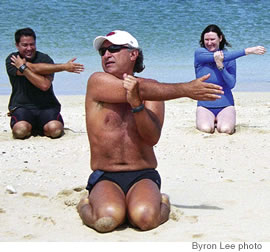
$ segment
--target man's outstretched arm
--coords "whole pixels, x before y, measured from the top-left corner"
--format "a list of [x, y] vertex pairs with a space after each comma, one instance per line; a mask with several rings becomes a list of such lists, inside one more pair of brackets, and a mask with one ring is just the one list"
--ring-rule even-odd
[[79, 63], [75, 63], [76, 58], [74, 58], [70, 60], [66, 63], [58, 64], [38, 63], [34, 63], [26, 62], [23, 58], [22, 60], [18, 54], [18, 56], [12, 55], [11, 58], [12, 63], [11, 64], [15, 66], [18, 69], [21, 65], [26, 64], [27, 67], [33, 72], [38, 74], [45, 75], [51, 74], [57, 72], [65, 71], [69, 72], [78, 73], [84, 71], [84, 65]]
[[[185, 97], [187, 97], [196, 100], [215, 100], [220, 98], [220, 95], [224, 93], [221, 86], [209, 83], [203, 82], [211, 76], [209, 74], [199, 78], [186, 83], [177, 83], [171, 84], [165, 83], [161, 83], [155, 80], [150, 79], [136, 78], [138, 82], [139, 94], [142, 100], [157, 101], [163, 101]], [[123, 79], [120, 79], [108, 73], [96, 72], [89, 78], [88, 83], [88, 87], [89, 93], [92, 99], [96, 101], [111, 103], [118, 103], [127, 102], [126, 95], [126, 91], [123, 85]], [[126, 75], [125, 78], [129, 78], [133, 76], [130, 75]]]
[[211, 76], [209, 74], [186, 83], [175, 83], [171, 84], [167, 83], [160, 83], [154, 80], [138, 78], [139, 85], [140, 95], [144, 100], [169, 100], [178, 98], [187, 97], [196, 100], [207, 100], [212, 101], [221, 98], [220, 95], [224, 93], [221, 86], [214, 84], [204, 82]]

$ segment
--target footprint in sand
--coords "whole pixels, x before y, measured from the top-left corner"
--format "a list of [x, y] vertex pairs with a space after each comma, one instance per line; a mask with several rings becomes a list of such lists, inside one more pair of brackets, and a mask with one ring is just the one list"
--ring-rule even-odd
[[197, 239], [197, 238], [201, 238], [205, 235], [203, 234], [194, 234], [193, 233], [192, 238]]
[[171, 206], [171, 210], [169, 218], [177, 222], [180, 221], [181, 217], [182, 218], [184, 214], [184, 212], [180, 211], [180, 210], [173, 206]]
[[64, 204], [68, 207], [73, 206], [77, 206], [77, 205], [82, 197], [88, 195], [88, 191], [85, 188], [85, 186], [81, 186], [71, 189], [66, 189], [59, 192], [56, 197], [57, 200], [61, 200], [62, 203], [62, 200]]
[[24, 234], [23, 239], [28, 240], [34, 239], [36, 237], [34, 235], [30, 234], [26, 235], [25, 236]]
[[198, 221], [198, 216], [185, 216], [184, 219], [185, 221], [191, 224], [197, 223]]
[[47, 198], [49, 197], [45, 195], [41, 195], [40, 193], [26, 192], [22, 194], [24, 197], [36, 197], [43, 198]]
[[0, 208], [0, 213], [6, 213], [6, 211], [4, 209]]
[[265, 129], [261, 129], [263, 128], [260, 126], [254, 126], [246, 124], [240, 124], [236, 126], [236, 132], [245, 132], [252, 131], [261, 134], [269, 134], [269, 130]]
[[39, 215], [35, 215], [32, 217], [37, 219], [37, 221], [36, 225], [43, 225], [41, 226], [48, 225], [56, 225], [56, 223], [52, 217], [50, 217]]
[[171, 210], [169, 218], [173, 220], [173, 221], [180, 222], [178, 221], [182, 222], [186, 222], [191, 224], [199, 222], [198, 221], [198, 216], [184, 216], [184, 212], [180, 211], [180, 210], [173, 206], [171, 206]]

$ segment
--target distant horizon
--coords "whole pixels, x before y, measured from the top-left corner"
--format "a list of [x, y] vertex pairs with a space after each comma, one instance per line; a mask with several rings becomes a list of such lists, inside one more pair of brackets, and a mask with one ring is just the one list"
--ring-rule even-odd
[[[264, 45], [269, 51], [264, 55], [243, 57], [237, 60], [237, 83], [233, 91], [270, 91], [270, 78], [269, 74], [270, 64], [270, 20], [269, 16], [270, 10], [270, 5], [265, 5], [265, 1], [247, 2], [243, 5], [240, 1], [227, 2], [219, 0], [217, 5], [206, 5], [205, 1], [197, 0], [191, 2], [175, 1], [166, 2], [153, 0], [132, 2], [123, 0], [114, 3], [107, 1], [102, 2], [95, 0], [90, 2], [85, 0], [79, 2], [72, 0], [61, 2], [49, 0], [45, 2], [39, 0], [35, 1], [25, 0], [23, 7], [14, 10], [13, 6], [20, 1], [14, 0], [12, 6], [8, 0], [2, 0], [0, 6], [4, 11], [0, 17], [1, 27], [1, 43], [0, 52], [1, 56], [0, 71], [0, 94], [11, 92], [11, 88], [6, 86], [9, 82], [5, 66], [5, 59], [12, 52], [16, 51], [14, 39], [14, 34], [17, 29], [29, 26], [35, 30], [37, 37], [37, 50], [48, 54], [57, 63], [63, 63], [76, 56], [77, 61], [85, 65], [85, 72], [80, 75], [65, 73], [56, 73], [53, 84], [56, 95], [65, 94], [84, 94], [88, 78], [94, 71], [102, 71], [100, 57], [91, 44], [97, 35], [104, 35], [113, 30], [118, 29], [127, 30], [138, 39], [139, 43], [143, 50], [146, 68], [139, 76], [156, 79], [162, 82], [172, 83], [189, 81], [195, 78], [193, 62], [195, 49], [199, 46], [200, 33], [208, 24], [213, 23], [218, 24], [233, 47], [227, 50], [236, 50], [258, 45]], [[19, 25], [9, 20], [15, 20], [19, 17], [25, 21]]]

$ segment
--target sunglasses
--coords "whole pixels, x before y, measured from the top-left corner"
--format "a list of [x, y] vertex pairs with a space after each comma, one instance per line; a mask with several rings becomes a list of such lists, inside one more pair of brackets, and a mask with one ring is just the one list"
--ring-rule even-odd
[[129, 46], [119, 45], [110, 45], [112, 46], [100, 48], [98, 51], [99, 51], [100, 56], [104, 56], [107, 50], [111, 53], [115, 53], [120, 51], [122, 49], [126, 48], [126, 49], [130, 48]]

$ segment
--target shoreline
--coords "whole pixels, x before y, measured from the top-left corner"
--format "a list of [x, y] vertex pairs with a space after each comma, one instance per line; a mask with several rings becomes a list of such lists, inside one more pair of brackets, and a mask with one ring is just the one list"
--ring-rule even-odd
[[[79, 75], [71, 75], [71, 78], [69, 78], [70, 73], [59, 73], [55, 78], [53, 85], [54, 92], [56, 96], [60, 96], [85, 95], [86, 91], [88, 78], [91, 74], [90, 71], [87, 75], [85, 71]], [[234, 93], [244, 93], [248, 92], [248, 93], [252, 92], [257, 93], [265, 93], [270, 92], [270, 81], [265, 80], [264, 82], [260, 81], [255, 83], [251, 81], [249, 82], [241, 82], [237, 81], [235, 88], [231, 91]], [[190, 81], [196, 77], [192, 75], [184, 76], [176, 76], [168, 78], [169, 74], [167, 77], [161, 76], [156, 76], [154, 71], [149, 73], [138, 74], [139, 77], [143, 77], [152, 76], [152, 78], [158, 80], [159, 82], [172, 83], [180, 82], [184, 83]], [[0, 95], [6, 96], [7, 95], [11, 95], [11, 87], [9, 83], [0, 83]]]
[[[270, 206], [270, 172], [269, 159], [270, 144], [269, 140], [270, 132], [269, 118], [270, 102], [270, 92], [234, 92], [237, 115], [236, 133], [232, 135], [202, 133], [195, 129], [195, 119], [196, 101], [185, 98], [166, 102], [165, 120], [160, 141], [154, 148], [158, 162], [158, 168], [162, 181], [161, 191], [169, 195], [172, 205], [170, 219], [158, 228], [145, 232], [140, 232], [125, 225], [112, 233], [101, 234], [83, 225], [76, 210], [76, 206], [82, 195], [87, 194], [85, 188], [90, 172], [90, 153], [85, 124], [84, 95], [56, 95], [62, 105], [62, 113], [65, 123], [65, 135], [61, 138], [53, 140], [45, 137], [31, 137], [26, 140], [13, 140], [9, 126], [10, 118], [6, 116], [9, 95], [0, 95], [0, 163], [1, 169], [0, 240], [5, 242], [24, 241], [47, 241], [128, 242], [216, 242], [222, 241], [239, 242], [270, 242], [270, 223], [264, 221], [270, 218], [269, 210]], [[6, 186], [12, 186], [16, 193], [9, 193]]]

